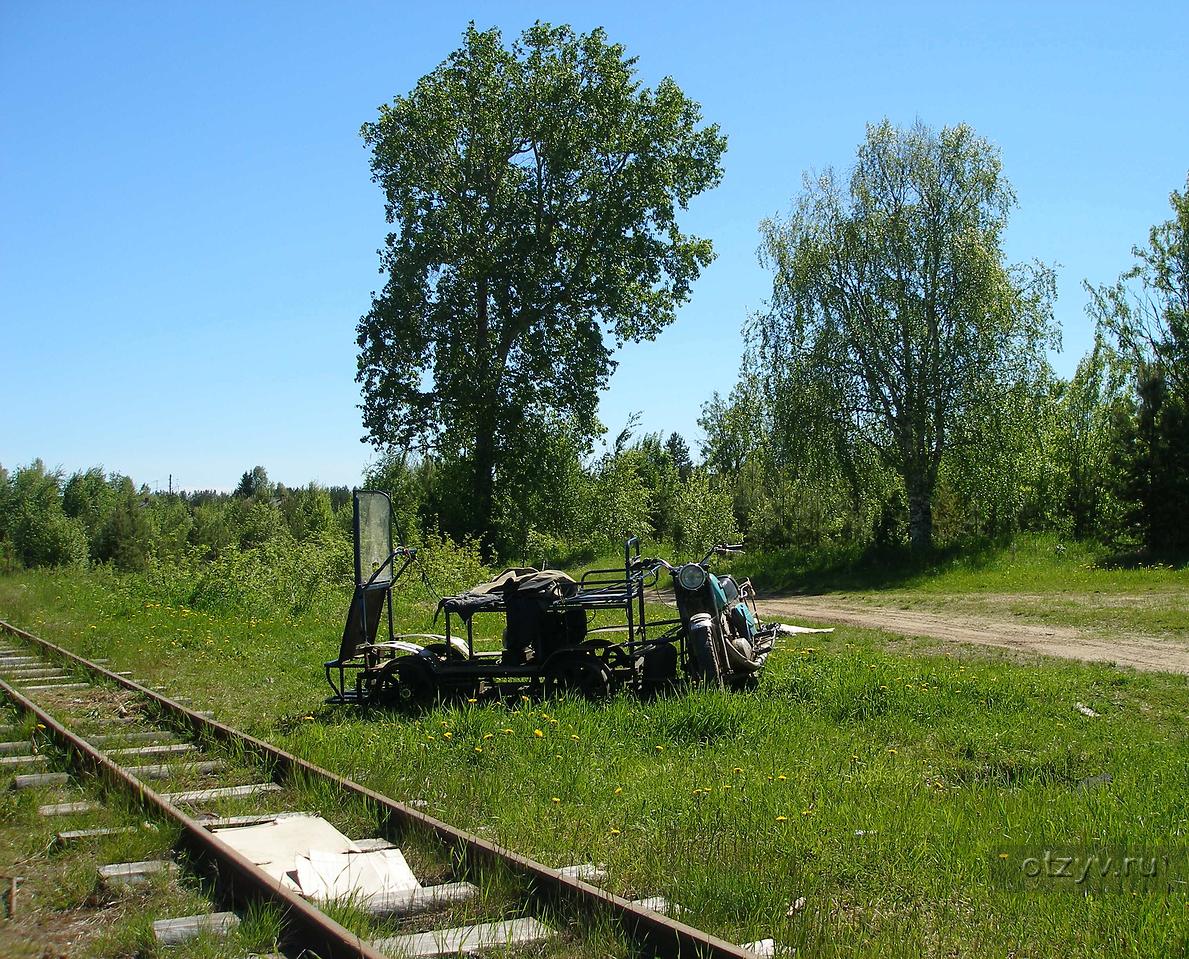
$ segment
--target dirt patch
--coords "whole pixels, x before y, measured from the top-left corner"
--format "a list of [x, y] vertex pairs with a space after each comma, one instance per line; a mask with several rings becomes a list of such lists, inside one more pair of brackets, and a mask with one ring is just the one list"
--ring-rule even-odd
[[0, 954], [13, 959], [64, 959], [77, 955], [102, 935], [115, 920], [110, 910], [96, 909], [79, 909], [9, 921], [0, 929]]
[[766, 598], [757, 605], [762, 617], [808, 621], [816, 625], [845, 624], [956, 643], [998, 647], [1019, 652], [1096, 662], [1112, 663], [1144, 670], [1189, 674], [1189, 645], [1178, 640], [1133, 634], [1118, 634], [1064, 626], [1042, 625], [1000, 620], [959, 610], [942, 614], [916, 609], [907, 609], [830, 595]]

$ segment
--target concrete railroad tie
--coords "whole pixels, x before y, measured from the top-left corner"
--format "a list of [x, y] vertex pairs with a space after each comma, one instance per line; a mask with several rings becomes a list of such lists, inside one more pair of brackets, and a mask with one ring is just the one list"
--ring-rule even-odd
[[189, 941], [204, 933], [218, 937], [228, 936], [241, 922], [236, 914], [231, 912], [215, 913], [155, 921], [153, 925], [153, 932], [158, 944], [164, 946], [178, 945]]
[[172, 875], [180, 871], [175, 863], [165, 860], [146, 861], [112, 864], [99, 867], [98, 874], [101, 881], [107, 885], [136, 885], [146, 883], [152, 876], [164, 874]]
[[414, 959], [433, 959], [461, 954], [466, 955], [505, 946], [528, 946], [543, 943], [557, 935], [553, 929], [532, 918], [524, 918], [515, 920], [474, 925], [399, 936], [374, 941], [370, 944], [378, 950], [396, 956], [405, 956]]

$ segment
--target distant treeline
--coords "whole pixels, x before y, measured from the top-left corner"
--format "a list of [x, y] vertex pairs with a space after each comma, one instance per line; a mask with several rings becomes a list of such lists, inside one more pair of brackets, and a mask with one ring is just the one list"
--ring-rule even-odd
[[[10, 472], [0, 465], [0, 556], [27, 567], [106, 564], [123, 571], [143, 571], [160, 564], [208, 564], [226, 561], [233, 554], [308, 544], [345, 549], [352, 529], [351, 489], [313, 484], [292, 488], [271, 481], [262, 465], [245, 472], [233, 494], [210, 491], [163, 493], [136, 484], [130, 477], [95, 467], [68, 475], [37, 460]], [[630, 423], [602, 457], [586, 463], [560, 431], [539, 448], [537, 482], [505, 487], [498, 492], [504, 549], [488, 558], [553, 560], [578, 553], [594, 555], [620, 546], [626, 531], [690, 548], [739, 535], [730, 499], [706, 469], [694, 466], [686, 443], [676, 432], [663, 442], [658, 434], [633, 440]], [[437, 551], [468, 556], [477, 565], [480, 546], [463, 535], [443, 535], [462, 508], [456, 501], [466, 493], [454, 484], [450, 464], [426, 456], [416, 460], [394, 454], [381, 458], [362, 479], [362, 485], [392, 493], [395, 537], [400, 543], [430, 545]]]
[[193, 555], [212, 561], [230, 549], [245, 549], [280, 540], [302, 541], [324, 535], [343, 536], [349, 532], [351, 521], [350, 490], [345, 487], [324, 488], [315, 484], [293, 489], [270, 482], [263, 466], [246, 472], [232, 495], [209, 490], [165, 494], [138, 487], [130, 477], [95, 467], [65, 476], [61, 470], [48, 469], [40, 459], [9, 473], [0, 465], [0, 547], [26, 567], [108, 563], [122, 570], [144, 570], [154, 561], [175, 561]]

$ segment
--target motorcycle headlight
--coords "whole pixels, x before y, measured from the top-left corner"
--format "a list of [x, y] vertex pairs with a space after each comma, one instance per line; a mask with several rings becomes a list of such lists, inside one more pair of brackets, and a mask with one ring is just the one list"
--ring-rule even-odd
[[701, 588], [705, 583], [708, 575], [706, 569], [696, 563], [689, 563], [680, 568], [677, 575], [677, 580], [682, 587], [691, 591], [695, 591]]

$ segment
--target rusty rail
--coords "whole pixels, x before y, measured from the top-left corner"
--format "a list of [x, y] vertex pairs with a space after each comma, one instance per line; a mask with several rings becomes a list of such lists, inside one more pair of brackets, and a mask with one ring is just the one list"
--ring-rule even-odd
[[[306, 761], [271, 744], [208, 717], [54, 643], [0, 620], [1, 629], [155, 703], [166, 715], [189, 726], [197, 736], [208, 735], [245, 748], [272, 767], [274, 776], [283, 773], [326, 781], [383, 812], [394, 826], [430, 831], [446, 846], [459, 850], [468, 866], [494, 865], [507, 868], [530, 882], [534, 894], [551, 902], [576, 905], [611, 918], [627, 935], [665, 959], [755, 959], [753, 952], [623, 898], [484, 839]], [[290, 910], [291, 921], [330, 949], [328, 959], [344, 956], [384, 959], [380, 954], [289, 890], [280, 888], [252, 863], [216, 840], [207, 830], [89, 746], [1, 679], [0, 688], [22, 707], [35, 713], [54, 737], [81, 756], [84, 763], [161, 810], [164, 815], [181, 825], [185, 835], [218, 861], [227, 863], [234, 875], [260, 894]]]

